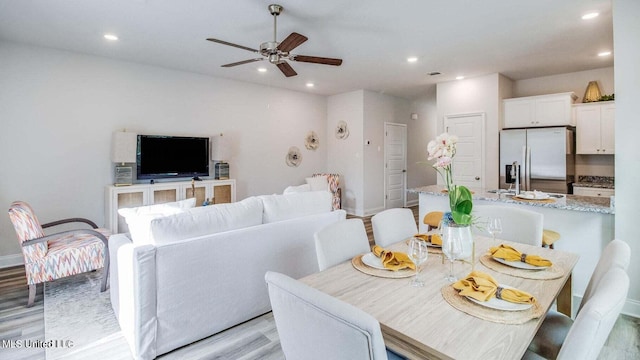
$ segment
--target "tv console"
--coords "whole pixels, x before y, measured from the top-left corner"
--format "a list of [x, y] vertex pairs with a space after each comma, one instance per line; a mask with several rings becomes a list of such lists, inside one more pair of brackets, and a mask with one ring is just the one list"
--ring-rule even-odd
[[[124, 233], [129, 230], [123, 217], [119, 216], [118, 209], [122, 208], [143, 206], [178, 201], [193, 197], [192, 180], [176, 182], [164, 182], [152, 184], [137, 184], [129, 186], [105, 186], [105, 227], [109, 229], [114, 233]], [[201, 206], [207, 198], [210, 204], [228, 203], [236, 201], [236, 183], [234, 178], [225, 180], [208, 180], [194, 181], [196, 206]]]

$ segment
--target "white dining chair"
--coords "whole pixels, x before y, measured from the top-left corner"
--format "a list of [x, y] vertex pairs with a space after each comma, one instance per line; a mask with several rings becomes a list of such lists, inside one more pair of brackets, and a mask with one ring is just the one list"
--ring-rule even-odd
[[[615, 268], [619, 268], [626, 272], [630, 262], [630, 246], [625, 242], [618, 239], [614, 239], [605, 248], [599, 259], [593, 272], [577, 312], [579, 314], [588, 301], [593, 297], [597, 290], [599, 284], [606, 273], [610, 270]], [[550, 310], [545, 316], [543, 323], [528, 348], [533, 352], [547, 354], [553, 353], [553, 349], [557, 349], [567, 335], [574, 322], [570, 317], [556, 311]]]
[[403, 359], [400, 356], [386, 349], [379, 322], [364, 311], [283, 274], [274, 272], [267, 272], [265, 278], [268, 288], [270, 300], [282, 350], [287, 360], [322, 360], [326, 359], [341, 360], [366, 360]]
[[333, 266], [350, 259], [359, 254], [370, 252], [369, 242], [362, 219], [348, 219], [331, 224], [315, 233], [314, 236], [317, 258], [320, 271]]
[[493, 205], [478, 205], [473, 207], [472, 216], [477, 218], [477, 223], [481, 226], [473, 226], [474, 233], [487, 236], [491, 236], [487, 231], [486, 226], [482, 226], [491, 218], [500, 218], [502, 225], [502, 231], [497, 237], [501, 239], [521, 243], [538, 246], [542, 246], [543, 222], [543, 215], [529, 210], [512, 207]]
[[[613, 267], [605, 273], [595, 287], [593, 294], [584, 305], [564, 336], [559, 336], [555, 338], [551, 338], [550, 334], [545, 334], [549, 342], [545, 343], [543, 347], [529, 347], [524, 356], [523, 360], [546, 359], [571, 360], [575, 359], [588, 360], [596, 360], [612, 329], [625, 303], [629, 287], [629, 278], [626, 272], [620, 267]], [[545, 330], [540, 328], [538, 333]], [[559, 332], [554, 335], [563, 335]]]
[[371, 220], [374, 238], [374, 242], [381, 247], [385, 247], [413, 236], [418, 233], [417, 224], [411, 209], [403, 208], [391, 208], [383, 211], [373, 216]]

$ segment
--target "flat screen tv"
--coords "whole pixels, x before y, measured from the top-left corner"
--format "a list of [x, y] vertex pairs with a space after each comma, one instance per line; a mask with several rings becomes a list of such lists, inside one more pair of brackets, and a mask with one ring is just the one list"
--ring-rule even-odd
[[137, 179], [144, 179], [171, 178], [209, 176], [209, 138], [205, 137], [188, 137], [168, 136], [146, 135], [137, 135]]

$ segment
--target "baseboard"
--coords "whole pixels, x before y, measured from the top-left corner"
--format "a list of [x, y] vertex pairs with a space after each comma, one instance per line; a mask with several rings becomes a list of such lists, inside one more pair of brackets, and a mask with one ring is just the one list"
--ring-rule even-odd
[[408, 201], [407, 200], [406, 207], [418, 206], [419, 204], [419, 199], [417, 199]]
[[373, 208], [365, 210], [364, 216], [371, 216], [376, 214], [386, 209], [383, 208], [385, 207], [375, 207], [377, 208]]
[[10, 255], [0, 256], [0, 268], [4, 268], [16, 266], [25, 264], [24, 263], [24, 259], [22, 254], [14, 254]]
[[[636, 318], [640, 318], [640, 301], [627, 298], [622, 310], [621, 313]], [[573, 307], [574, 307], [572, 312], [575, 314], [577, 311], [580, 304], [582, 300], [582, 296], [573, 295]]]

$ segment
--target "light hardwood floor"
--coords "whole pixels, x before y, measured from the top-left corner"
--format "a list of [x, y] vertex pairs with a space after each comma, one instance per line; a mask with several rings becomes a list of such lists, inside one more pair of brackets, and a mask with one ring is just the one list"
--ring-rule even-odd
[[[38, 286], [35, 304], [32, 308], [25, 308], [28, 293], [23, 266], [0, 269], [0, 359], [9, 360], [33, 359], [37, 360], [46, 358], [43, 349], [13, 349], [2, 346], [2, 340], [44, 340], [45, 329], [42, 285]], [[163, 355], [159, 359], [240, 359], [244, 360], [257, 359], [284, 359], [271, 312], [261, 316], [210, 337]], [[618, 320], [598, 359], [603, 360], [625, 360], [640, 359], [640, 319], [622, 315]], [[105, 359], [121, 359], [126, 350], [121, 352], [114, 348]], [[363, 219], [371, 243], [374, 243], [369, 216]], [[417, 207], [413, 207], [414, 213], [417, 219]]]

